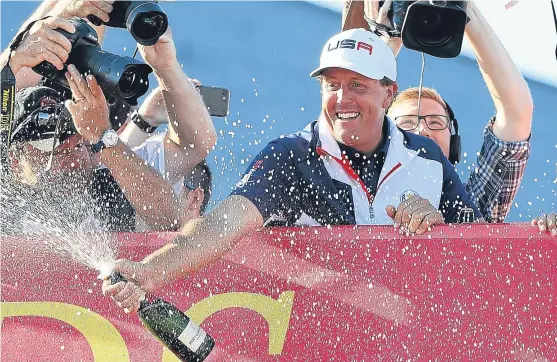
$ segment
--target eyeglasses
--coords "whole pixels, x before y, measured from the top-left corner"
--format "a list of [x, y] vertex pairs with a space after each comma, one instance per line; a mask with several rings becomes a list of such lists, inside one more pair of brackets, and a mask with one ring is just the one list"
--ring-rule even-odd
[[414, 115], [405, 115], [399, 116], [394, 119], [396, 125], [400, 128], [406, 131], [412, 131], [418, 128], [420, 120], [423, 119], [428, 129], [433, 130], [443, 130], [447, 128], [450, 123], [450, 119], [445, 115], [437, 115], [433, 114], [431, 115], [420, 116]]

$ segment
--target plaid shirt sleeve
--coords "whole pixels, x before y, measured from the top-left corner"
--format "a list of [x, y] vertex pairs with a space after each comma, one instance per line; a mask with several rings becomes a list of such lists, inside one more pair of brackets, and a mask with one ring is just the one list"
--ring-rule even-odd
[[484, 140], [481, 151], [478, 157], [476, 167], [472, 172], [465, 186], [469, 195], [480, 211], [486, 222], [497, 223], [503, 223], [510, 210], [511, 206], [522, 180], [527, 162], [530, 156], [530, 137], [527, 141], [515, 142], [508, 142], [498, 139], [493, 132], [494, 116], [488, 123], [484, 132]]

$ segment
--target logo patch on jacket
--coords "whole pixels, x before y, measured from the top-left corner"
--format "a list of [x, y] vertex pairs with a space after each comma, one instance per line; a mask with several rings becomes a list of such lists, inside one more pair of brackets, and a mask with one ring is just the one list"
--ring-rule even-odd
[[241, 188], [248, 184], [251, 177], [253, 173], [261, 167], [263, 163], [263, 160], [258, 160], [253, 166], [249, 172], [243, 176], [241, 180], [237, 183], [236, 187], [239, 188]]

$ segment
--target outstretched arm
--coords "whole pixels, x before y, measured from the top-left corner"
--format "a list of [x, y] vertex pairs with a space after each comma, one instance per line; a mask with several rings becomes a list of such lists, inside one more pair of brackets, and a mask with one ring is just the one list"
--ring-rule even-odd
[[367, 22], [364, 18], [364, 1], [358, 0], [345, 0], [343, 9], [342, 18], [341, 31], [352, 29], [362, 28], [366, 30], [370, 30]]
[[186, 225], [179, 236], [171, 243], [147, 256], [141, 263], [136, 263], [126, 260], [121, 260], [116, 263], [115, 270], [121, 273], [129, 282], [121, 282], [110, 286], [106, 281], [103, 287], [104, 294], [111, 296], [124, 308], [135, 311], [139, 308], [139, 299], [142, 294], [142, 290], [149, 292], [194, 272], [205, 265], [212, 263], [232, 248], [243, 237], [263, 226], [263, 218], [254, 204], [243, 196], [230, 196], [220, 204], [209, 214], [205, 218], [194, 220]]

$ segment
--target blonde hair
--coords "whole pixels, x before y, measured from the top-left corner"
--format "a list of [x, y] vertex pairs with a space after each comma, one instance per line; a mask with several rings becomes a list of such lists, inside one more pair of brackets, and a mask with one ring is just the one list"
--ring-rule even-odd
[[[418, 100], [420, 92], [418, 87], [413, 87], [405, 90], [396, 94], [387, 110], [387, 112], [395, 106], [400, 103], [411, 100]], [[421, 91], [421, 99], [429, 99], [435, 101], [441, 105], [445, 111], [448, 116], [450, 113], [445, 102], [439, 93], [435, 89], [423, 87]]]

